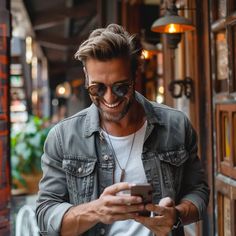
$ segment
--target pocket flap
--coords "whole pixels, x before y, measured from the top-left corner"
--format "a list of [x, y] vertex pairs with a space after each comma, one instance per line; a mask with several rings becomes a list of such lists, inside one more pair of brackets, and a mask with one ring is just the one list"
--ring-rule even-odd
[[188, 158], [188, 154], [186, 150], [175, 150], [177, 151], [173, 151], [162, 153], [160, 153], [158, 154], [161, 161], [166, 162], [172, 165], [179, 166], [183, 164]]
[[69, 159], [71, 160], [64, 159], [63, 161], [63, 165], [62, 165], [64, 170], [68, 173], [78, 177], [84, 177], [91, 174], [94, 170], [95, 169], [96, 161], [74, 160]]

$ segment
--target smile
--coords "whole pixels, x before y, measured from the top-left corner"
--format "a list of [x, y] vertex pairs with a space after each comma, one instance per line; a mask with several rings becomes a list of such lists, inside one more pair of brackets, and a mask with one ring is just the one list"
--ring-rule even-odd
[[108, 107], [109, 108], [113, 108], [117, 107], [120, 103], [120, 101], [117, 102], [112, 104], [109, 104], [104, 101], [103, 100], [104, 105]]

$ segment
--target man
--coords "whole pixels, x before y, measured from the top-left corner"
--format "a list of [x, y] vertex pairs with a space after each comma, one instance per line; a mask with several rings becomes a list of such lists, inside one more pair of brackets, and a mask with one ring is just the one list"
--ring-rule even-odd
[[[120, 25], [112, 24], [106, 28], [93, 31], [88, 38], [79, 48], [75, 57], [83, 62], [86, 81], [86, 86], [93, 104], [88, 108], [56, 125], [50, 132], [45, 143], [45, 149], [42, 159], [43, 177], [40, 183], [40, 188], [36, 212], [40, 229], [46, 235], [125, 235], [146, 236], [155, 235], [162, 236], [167, 235], [171, 232], [175, 235], [184, 235], [182, 225], [194, 222], [201, 218], [208, 204], [209, 192], [197, 154], [196, 135], [189, 121], [182, 112], [150, 102], [141, 95], [135, 91], [134, 87], [142, 51], [140, 44], [136, 37], [129, 35]], [[134, 183], [151, 183], [153, 188], [152, 203], [144, 205], [140, 196], [131, 196], [127, 193]], [[138, 212], [145, 210], [152, 212], [150, 217], [141, 216]]]

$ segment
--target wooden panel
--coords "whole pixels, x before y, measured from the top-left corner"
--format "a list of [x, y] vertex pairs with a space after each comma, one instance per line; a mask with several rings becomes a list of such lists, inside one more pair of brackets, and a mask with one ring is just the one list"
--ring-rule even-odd
[[223, 221], [224, 223], [223, 217], [223, 213], [222, 215], [223, 209], [223, 195], [219, 193], [217, 195], [217, 207], [218, 223], [218, 231], [219, 235], [223, 235]]
[[235, 167], [236, 163], [236, 112], [233, 112], [233, 122], [232, 120], [233, 124], [233, 128], [232, 126], [233, 131], [232, 134], [233, 132], [232, 137], [232, 153], [234, 164]]
[[221, 173], [232, 178], [236, 179], [236, 165], [235, 156], [234, 154], [236, 150], [235, 149], [235, 140], [234, 140], [236, 129], [235, 122], [236, 124], [236, 103], [232, 103], [234, 104], [216, 104], [216, 130], [217, 152], [217, 162], [218, 166], [217, 170]]
[[230, 236], [235, 235], [236, 231], [235, 229], [236, 223], [236, 213], [235, 209], [236, 197], [236, 185], [235, 181], [230, 179], [230, 178], [223, 177], [222, 175], [217, 175], [216, 183], [217, 201], [216, 208], [217, 206], [217, 217], [218, 235], [221, 236]]
[[231, 220], [232, 222], [231, 218], [231, 214], [230, 199], [228, 197], [224, 196], [223, 199], [223, 211], [224, 227], [224, 236], [231, 236]]
[[207, 214], [207, 220], [203, 220], [203, 227], [204, 229], [200, 235], [215, 235], [215, 220], [214, 216], [215, 212], [215, 198], [214, 194], [215, 190], [214, 183], [214, 178], [215, 176], [213, 170], [215, 169], [213, 149], [213, 124], [212, 126], [213, 118], [212, 96], [211, 91], [212, 91], [211, 70], [211, 46], [212, 40], [210, 40], [210, 24], [209, 20], [211, 13], [209, 7], [210, 1], [196, 1], [198, 9], [202, 9], [202, 14], [196, 17], [196, 29], [197, 47], [195, 51], [195, 56], [197, 65], [196, 67], [195, 76], [197, 79], [195, 82], [195, 92], [197, 99], [196, 100], [198, 108], [199, 120], [197, 121], [200, 128], [197, 130], [199, 134], [199, 153], [202, 159], [205, 166], [208, 183], [211, 191]]
[[9, 22], [10, 18], [9, 11], [5, 9], [6, 1], [0, 1], [1, 16], [0, 21], [0, 235], [4, 236], [6, 235], [10, 235], [10, 231], [9, 227], [10, 223], [9, 214], [10, 187], [9, 178], [10, 180], [9, 159], [9, 98], [8, 94], [9, 88], [9, 56], [10, 30], [10, 26]]
[[230, 15], [236, 11], [236, 1], [234, 0], [228, 0], [228, 12], [227, 10], [228, 14], [229, 15]]

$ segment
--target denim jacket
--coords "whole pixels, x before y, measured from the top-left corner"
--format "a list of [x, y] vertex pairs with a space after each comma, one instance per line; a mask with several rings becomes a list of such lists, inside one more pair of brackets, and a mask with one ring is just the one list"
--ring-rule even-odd
[[[97, 107], [93, 103], [90, 107], [73, 116], [62, 121], [53, 127], [49, 133], [44, 146], [44, 153], [42, 157], [42, 162], [43, 176], [39, 186], [39, 191], [36, 212], [39, 227], [42, 235], [59, 235], [63, 216], [71, 206], [88, 202], [98, 198], [105, 188], [113, 183], [113, 178], [115, 166], [115, 162], [110, 152], [106, 141], [100, 133], [99, 114]], [[142, 154], [142, 161], [148, 182], [154, 187], [153, 202], [157, 204], [161, 198], [168, 196], [175, 200], [176, 205], [182, 200], [186, 199], [192, 202], [198, 208], [200, 220], [207, 206], [209, 198], [209, 191], [199, 159], [197, 155], [197, 142], [195, 132], [186, 116], [180, 111], [147, 100], [140, 94], [136, 92], [135, 96], [137, 101], [142, 105], [145, 111], [147, 120], [147, 125]], [[106, 235], [106, 225], [99, 223], [82, 235], [89, 236]], [[184, 235], [183, 230], [180, 228], [174, 235]]]

